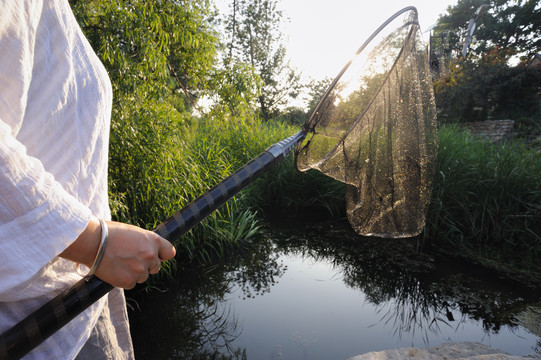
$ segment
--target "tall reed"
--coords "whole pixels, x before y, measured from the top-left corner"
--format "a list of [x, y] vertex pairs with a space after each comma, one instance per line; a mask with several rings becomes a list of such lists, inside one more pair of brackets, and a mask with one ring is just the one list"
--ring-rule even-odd
[[[150, 102], [144, 106], [119, 108], [116, 113], [111, 135], [110, 168], [110, 180], [111, 206], [114, 219], [139, 225], [150, 229], [185, 206], [253, 158], [273, 143], [293, 134], [294, 129], [279, 123], [265, 123], [257, 119], [243, 119], [227, 117], [198, 120], [188, 117], [166, 102]], [[208, 219], [185, 236], [176, 244], [179, 255], [176, 259], [185, 262], [205, 263], [215, 256], [223, 255], [226, 249], [243, 239], [249, 238], [256, 234], [259, 226], [256, 207], [251, 207], [242, 192], [225, 205], [210, 215]], [[165, 266], [166, 272], [173, 269]]]
[[425, 233], [425, 239], [456, 254], [460, 253], [488, 264], [497, 262], [499, 267], [505, 266], [536, 270], [540, 272], [541, 244], [541, 159], [538, 149], [531, 149], [519, 141], [510, 141], [495, 145], [487, 140], [474, 137], [456, 126], [446, 126], [439, 130], [439, 150], [438, 161], [431, 204], [429, 208]]

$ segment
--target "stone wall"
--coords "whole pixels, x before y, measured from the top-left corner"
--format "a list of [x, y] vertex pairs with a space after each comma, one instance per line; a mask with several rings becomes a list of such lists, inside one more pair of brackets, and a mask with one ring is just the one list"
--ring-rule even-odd
[[489, 138], [493, 142], [497, 142], [511, 138], [513, 134], [514, 120], [486, 120], [488, 121], [473, 122], [465, 123], [464, 126], [469, 130], [471, 134], [485, 137]]

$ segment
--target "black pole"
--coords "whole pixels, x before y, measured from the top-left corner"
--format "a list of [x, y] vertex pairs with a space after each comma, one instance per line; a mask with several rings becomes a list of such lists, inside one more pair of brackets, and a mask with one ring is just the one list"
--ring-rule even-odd
[[[0, 360], [6, 360], [19, 359], [25, 355], [99, 299], [113, 289], [112, 285], [104, 282], [95, 276], [83, 278], [72, 287], [66, 290], [47, 303], [0, 336]], [[174, 242], [244, 188], [284, 159], [297, 143], [301, 142], [305, 136], [304, 131], [299, 132], [271, 146], [258, 156], [207, 192], [192, 202], [154, 229], [156, 233], [172, 242]]]

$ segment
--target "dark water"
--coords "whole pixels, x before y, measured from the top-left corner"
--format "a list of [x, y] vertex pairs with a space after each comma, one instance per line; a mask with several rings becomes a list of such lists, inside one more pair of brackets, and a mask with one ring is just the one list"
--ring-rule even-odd
[[365, 352], [412, 346], [419, 347], [434, 346], [444, 342], [476, 341], [515, 355], [535, 355], [541, 358], [541, 296], [539, 290], [500, 278], [482, 268], [443, 258], [437, 258], [418, 251], [415, 240], [389, 240], [360, 238], [342, 224], [327, 224], [303, 228], [302, 234], [281, 230], [244, 245], [240, 253], [228, 256], [228, 261], [203, 269], [181, 271], [175, 284], [156, 284], [166, 292], [155, 291], [153, 296], [138, 301], [138, 309], [130, 313], [137, 359], [345, 359]]

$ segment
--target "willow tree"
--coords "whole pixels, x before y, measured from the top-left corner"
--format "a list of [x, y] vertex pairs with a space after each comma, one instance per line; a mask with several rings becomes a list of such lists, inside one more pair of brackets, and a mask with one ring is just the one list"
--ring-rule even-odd
[[191, 107], [204, 92], [215, 64], [218, 42], [218, 37], [214, 27], [213, 4], [208, 0], [105, 0], [83, 1], [70, 0], [73, 10], [87, 38], [107, 69], [113, 86], [114, 98], [111, 129], [109, 175], [113, 214], [117, 219], [149, 226], [168, 215], [168, 208], [175, 199], [168, 199], [168, 193], [175, 194], [175, 169], [185, 163], [181, 146], [193, 133], [192, 126], [195, 122], [191, 114]]

